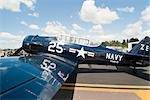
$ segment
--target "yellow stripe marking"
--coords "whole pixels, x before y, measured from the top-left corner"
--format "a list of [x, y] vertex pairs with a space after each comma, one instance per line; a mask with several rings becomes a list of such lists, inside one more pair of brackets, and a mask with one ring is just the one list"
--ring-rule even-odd
[[139, 86], [125, 85], [110, 85], [96, 84], [85, 84], [75, 83], [77, 84], [69, 83], [64, 83], [64, 85], [71, 86], [84, 86], [97, 87], [102, 87], [100, 88], [105, 87], [106, 87], [110, 88], [108, 87], [113, 88], [132, 88], [130, 89], [136, 88], [141, 89], [145, 88], [146, 89], [150, 89], [150, 86]]
[[[150, 98], [150, 90], [143, 90], [141, 88], [149, 88], [149, 86], [132, 86], [134, 87], [130, 86], [118, 85], [107, 85], [93, 84], [80, 84], [78, 83], [74, 84], [66, 83], [63, 85], [68, 85], [66, 86], [62, 86], [61, 89], [70, 90], [77, 90], [86, 91], [90, 91], [105, 92], [114, 92], [129, 93], [134, 93], [138, 95], [142, 100], [149, 100]], [[106, 89], [102, 87], [108, 87], [106, 86], [114, 88], [113, 87], [113, 86], [119, 88], [134, 88], [132, 87], [136, 88], [140, 88], [141, 89], [141, 90], [136, 89], [138, 90], [124, 89], [108, 89], [108, 88]], [[68, 87], [70, 86], [82, 86], [80, 87]], [[91, 86], [89, 87], [81, 87], [83, 86]], [[91, 88], [93, 87], [101, 87], [99, 88]]]

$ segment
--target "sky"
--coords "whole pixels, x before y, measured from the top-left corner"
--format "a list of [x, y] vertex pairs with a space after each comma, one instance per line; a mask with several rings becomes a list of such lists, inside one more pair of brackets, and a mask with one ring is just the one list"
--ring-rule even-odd
[[73, 36], [78, 37], [86, 38], [92, 41], [96, 41], [103, 42], [101, 41], [119, 40], [128, 39], [133, 37], [141, 39], [146, 36], [150, 36], [150, 0], [0, 0], [0, 49], [13, 48], [20, 48], [24, 37], [28, 35], [45, 35], [49, 36], [56, 35], [60, 35], [60, 34]]

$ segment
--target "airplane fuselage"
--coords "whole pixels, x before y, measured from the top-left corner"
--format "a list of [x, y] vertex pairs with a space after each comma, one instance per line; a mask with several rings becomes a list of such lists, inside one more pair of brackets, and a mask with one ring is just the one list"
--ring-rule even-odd
[[92, 47], [86, 46], [75, 44], [67, 44], [69, 45], [65, 45], [61, 47], [64, 48], [62, 54], [59, 54], [64, 57], [64, 56], [70, 58], [68, 57], [72, 56], [72, 59], [76, 59], [76, 58], [78, 59], [78, 63], [83, 64], [83, 63], [88, 64], [94, 64], [111, 65], [128, 66], [139, 66], [141, 64], [143, 65], [144, 64], [140, 62], [142, 62], [141, 59], [138, 61], [136, 61], [141, 63], [138, 63], [134, 62], [131, 60], [126, 59], [126, 53], [118, 51], [103, 47], [104, 46]]
[[[148, 59], [149, 59], [148, 57], [143, 59], [144, 58], [132, 59], [134, 60], [128, 59], [128, 55], [131, 58], [130, 54], [122, 52], [115, 50], [109, 49], [102, 46], [93, 47], [76, 44], [64, 44], [57, 41], [51, 41], [47, 42], [43, 41], [42, 42], [32, 41], [24, 41], [23, 46], [24, 50], [30, 53], [38, 53], [42, 52], [43, 53], [47, 53], [56, 55], [70, 59], [73, 61], [79, 61], [76, 63], [82, 64], [80, 63], [92, 64], [96, 64], [111, 65], [128, 66], [147, 66], [148, 62], [149, 63]], [[146, 60], [147, 60], [147, 62], [143, 61]]]

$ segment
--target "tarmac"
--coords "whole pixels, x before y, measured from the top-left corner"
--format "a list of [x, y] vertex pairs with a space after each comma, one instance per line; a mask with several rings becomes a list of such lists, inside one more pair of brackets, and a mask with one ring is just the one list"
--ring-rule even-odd
[[81, 64], [76, 72], [73, 72], [73, 74], [71, 76], [58, 92], [53, 99], [54, 100], [150, 100], [150, 66], [146, 67], [138, 67], [136, 70], [136, 72], [134, 72], [132, 67], [123, 66], [125, 67], [118, 66], [118, 67], [106, 65], [93, 65]]

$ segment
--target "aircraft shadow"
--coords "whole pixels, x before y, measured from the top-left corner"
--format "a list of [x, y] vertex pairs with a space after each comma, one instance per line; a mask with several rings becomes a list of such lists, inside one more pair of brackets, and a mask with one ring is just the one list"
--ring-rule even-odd
[[118, 66], [117, 70], [118, 68], [118, 71], [124, 71], [124, 72], [137, 77], [140, 78], [144, 79], [145, 80], [150, 81], [150, 73], [145, 73], [147, 71], [148, 72], [148, 70], [139, 68], [136, 69], [136, 71], [133, 71], [133, 68], [129, 67], [124, 67]]
[[150, 73], [144, 73], [149, 70], [143, 69], [139, 69], [141, 68], [136, 69], [136, 72], [133, 71], [133, 68], [125, 66], [121, 67], [123, 66], [118, 66], [117, 69], [95, 69], [83, 68], [79, 68], [78, 73], [118, 73], [122, 72], [135, 76], [139, 78], [141, 78], [145, 80], [150, 81]]
[[112, 69], [95, 69], [83, 68], [79, 68], [78, 73], [119, 73], [124, 71], [119, 71]]

